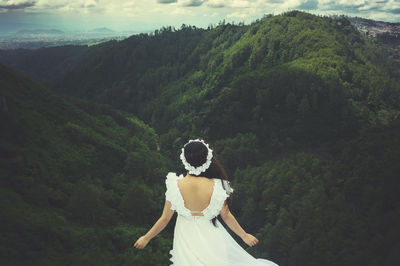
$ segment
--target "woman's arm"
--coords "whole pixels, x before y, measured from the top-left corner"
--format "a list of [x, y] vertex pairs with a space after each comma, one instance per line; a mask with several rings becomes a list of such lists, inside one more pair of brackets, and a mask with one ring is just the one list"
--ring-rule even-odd
[[134, 247], [139, 249], [143, 249], [148, 243], [148, 242], [164, 229], [171, 219], [174, 213], [174, 212], [171, 208], [171, 204], [167, 199], [165, 202], [163, 211], [161, 216], [153, 226], [146, 234], [142, 236], [135, 242]]
[[245, 231], [240, 225], [230, 211], [228, 205], [225, 203], [221, 211], [220, 210], [220, 215], [221, 217], [231, 230], [240, 237], [242, 238], [242, 239], [247, 245], [252, 246], [256, 245], [259, 241], [259, 240], [252, 235], [245, 232]]

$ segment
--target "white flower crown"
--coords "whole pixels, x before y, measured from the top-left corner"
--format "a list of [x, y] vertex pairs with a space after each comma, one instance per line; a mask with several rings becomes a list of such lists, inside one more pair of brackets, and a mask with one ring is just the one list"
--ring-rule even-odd
[[[202, 140], [198, 139], [193, 139], [195, 140], [189, 140], [184, 146], [181, 153], [180, 158], [186, 170], [188, 170], [189, 174], [199, 175], [201, 173], [207, 170], [209, 167], [210, 166], [213, 155], [212, 154], [212, 149], [208, 146], [210, 145], [206, 143]], [[199, 142], [206, 146], [206, 147], [208, 150], [207, 158], [205, 163], [203, 165], [196, 167], [193, 166], [189, 164], [186, 160], [184, 153], [184, 149], [190, 142]]]

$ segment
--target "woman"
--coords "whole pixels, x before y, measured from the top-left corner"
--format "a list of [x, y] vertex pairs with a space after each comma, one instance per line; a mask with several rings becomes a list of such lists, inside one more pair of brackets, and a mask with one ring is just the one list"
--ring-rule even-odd
[[141, 249], [145, 248], [149, 241], [164, 229], [176, 210], [178, 214], [174, 231], [173, 248], [170, 252], [173, 265], [182, 266], [188, 266], [205, 265], [209, 266], [230, 265], [241, 266], [260, 265], [277, 266], [274, 262], [262, 259], [256, 259], [244, 250], [229, 234], [216, 218], [219, 214], [228, 227], [242, 239], [249, 247], [258, 244], [258, 239], [243, 229], [229, 210], [230, 194], [234, 191], [230, 186], [225, 173], [223, 169], [213, 156], [213, 150], [201, 139], [190, 140], [184, 145], [180, 157], [187, 172], [186, 176], [178, 176], [174, 173], [168, 173], [166, 180], [166, 199], [162, 215], [150, 230], [136, 241], [134, 247]]

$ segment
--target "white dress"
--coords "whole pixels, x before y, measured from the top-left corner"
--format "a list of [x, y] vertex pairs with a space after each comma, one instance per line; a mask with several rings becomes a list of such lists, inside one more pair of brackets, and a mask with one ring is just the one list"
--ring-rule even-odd
[[165, 194], [167, 199], [171, 204], [171, 209], [176, 211], [178, 214], [174, 230], [173, 249], [169, 252], [172, 256], [170, 259], [175, 266], [249, 266], [255, 266], [259, 265], [270, 266], [276, 266], [278, 265], [266, 259], [257, 259], [248, 253], [235, 241], [218, 220], [216, 222], [216, 228], [212, 223], [211, 219], [217, 216], [221, 210], [225, 200], [233, 190], [229, 186], [228, 182], [224, 180], [227, 191], [223, 188], [221, 179], [214, 179], [214, 186], [210, 202], [207, 208], [202, 211], [203, 216], [193, 216], [190, 210], [185, 207], [183, 198], [178, 187], [177, 181], [184, 176], [178, 176], [174, 173], [170, 172], [167, 176], [166, 181], [167, 190]]

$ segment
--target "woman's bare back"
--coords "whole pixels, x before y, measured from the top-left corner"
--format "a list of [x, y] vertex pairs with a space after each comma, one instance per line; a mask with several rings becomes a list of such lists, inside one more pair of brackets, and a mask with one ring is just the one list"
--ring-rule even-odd
[[195, 177], [187, 175], [186, 177], [179, 180], [178, 185], [179, 190], [184, 200], [184, 204], [186, 208], [192, 211], [192, 215], [202, 215], [200, 212], [204, 210], [209, 205], [211, 197], [213, 192], [214, 184], [214, 180], [209, 178], [201, 177]]

